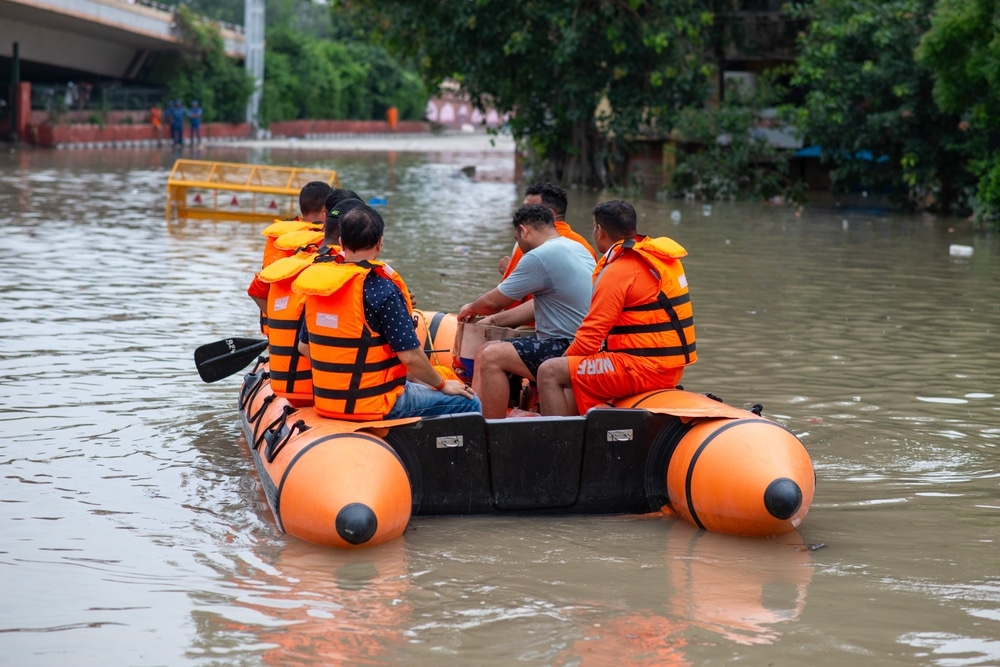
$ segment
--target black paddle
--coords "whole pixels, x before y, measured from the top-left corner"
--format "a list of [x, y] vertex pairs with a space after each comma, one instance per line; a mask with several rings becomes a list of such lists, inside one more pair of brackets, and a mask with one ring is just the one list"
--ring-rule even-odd
[[267, 339], [233, 338], [228, 338], [200, 346], [195, 350], [194, 358], [199, 375], [204, 382], [210, 383], [230, 376], [246, 367], [254, 358], [267, 349], [268, 343]]
[[[238, 338], [228, 338], [200, 346], [195, 350], [194, 357], [197, 369], [202, 380], [208, 384], [230, 376], [244, 368], [257, 356], [267, 348], [269, 341], [262, 339]], [[447, 352], [451, 350], [443, 349], [441, 350], [425, 350], [426, 354]]]

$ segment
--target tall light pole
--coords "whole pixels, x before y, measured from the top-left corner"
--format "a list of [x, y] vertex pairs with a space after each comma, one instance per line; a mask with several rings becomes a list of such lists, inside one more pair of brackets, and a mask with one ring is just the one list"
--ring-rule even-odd
[[264, 23], [265, 9], [264, 0], [245, 0], [245, 9], [244, 30], [246, 50], [245, 68], [254, 80], [254, 90], [248, 102], [246, 113], [246, 120], [250, 124], [255, 136], [259, 130], [258, 116], [262, 93], [264, 70]]

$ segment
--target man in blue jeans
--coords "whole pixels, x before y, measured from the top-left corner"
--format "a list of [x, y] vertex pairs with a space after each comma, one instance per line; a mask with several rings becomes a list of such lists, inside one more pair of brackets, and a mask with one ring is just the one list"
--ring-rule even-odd
[[183, 133], [184, 121], [187, 111], [180, 99], [174, 101], [171, 116], [171, 129], [173, 144], [176, 147], [183, 147]]
[[190, 134], [190, 146], [201, 145], [201, 124], [203, 113], [198, 100], [194, 100], [191, 107], [187, 112], [189, 122]]
[[291, 289], [305, 294], [304, 326], [300, 331], [298, 349], [312, 361], [314, 408], [321, 416], [358, 421], [372, 421], [481, 411], [481, 403], [473, 390], [460, 381], [446, 379], [432, 366], [421, 346], [403, 293], [391, 277], [392, 269], [377, 260], [382, 247], [384, 223], [379, 213], [359, 200], [349, 199], [337, 204], [335, 213], [340, 221], [340, 243], [343, 253], [326, 261], [318, 260], [299, 275]]

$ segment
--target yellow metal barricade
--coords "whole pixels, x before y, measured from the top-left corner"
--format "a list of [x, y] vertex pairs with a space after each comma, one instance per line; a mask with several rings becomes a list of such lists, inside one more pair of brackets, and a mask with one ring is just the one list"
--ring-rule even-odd
[[339, 189], [340, 185], [336, 170], [314, 169], [183, 159], [177, 159], [171, 171], [167, 186], [166, 217], [239, 220], [272, 220], [276, 218], [293, 218], [298, 212], [298, 195], [304, 185], [312, 181], [321, 181]]

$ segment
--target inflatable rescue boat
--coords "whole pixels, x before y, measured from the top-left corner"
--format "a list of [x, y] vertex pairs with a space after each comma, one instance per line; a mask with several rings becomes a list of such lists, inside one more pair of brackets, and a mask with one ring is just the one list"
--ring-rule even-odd
[[[492, 420], [475, 413], [374, 422], [350, 422], [322, 418], [311, 407], [296, 407], [271, 392], [267, 359], [262, 356], [243, 380], [239, 402], [240, 420], [269, 504], [280, 529], [309, 542], [347, 548], [376, 545], [403, 535], [411, 516], [498, 514], [634, 514], [664, 511], [707, 531], [748, 536], [770, 536], [794, 531], [806, 515], [814, 496], [815, 475], [809, 455], [797, 437], [779, 424], [753, 412], [729, 406], [714, 397], [673, 389], [626, 397], [577, 417], [522, 417]], [[418, 312], [420, 337], [434, 364], [449, 366], [457, 324], [454, 314]]]

